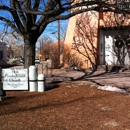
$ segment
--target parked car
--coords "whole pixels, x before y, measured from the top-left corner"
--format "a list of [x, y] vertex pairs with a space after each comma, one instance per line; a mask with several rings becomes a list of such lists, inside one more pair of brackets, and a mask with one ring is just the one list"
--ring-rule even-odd
[[21, 58], [20, 61], [20, 63], [24, 63], [25, 59], [23, 58]]
[[40, 63], [40, 59], [36, 58], [35, 61], [35, 63]]
[[[35, 63], [40, 63], [40, 59], [36, 58], [35, 61]], [[20, 61], [20, 63], [24, 63], [25, 59], [23, 58], [21, 58]]]

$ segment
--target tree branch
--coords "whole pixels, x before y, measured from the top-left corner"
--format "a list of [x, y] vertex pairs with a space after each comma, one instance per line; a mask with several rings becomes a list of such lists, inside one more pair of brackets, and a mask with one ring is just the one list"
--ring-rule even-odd
[[22, 24], [20, 19], [19, 18], [18, 14], [17, 13], [17, 9], [15, 3], [15, 1], [14, 0], [10, 0], [10, 5], [11, 5], [10, 9], [7, 10], [12, 14], [12, 15], [15, 22], [20, 31], [20, 32], [24, 31], [23, 24]]
[[25, 25], [26, 21], [26, 19], [22, 10], [21, 5], [20, 7], [20, 3], [21, 2], [15, 1], [15, 5], [13, 6], [16, 6], [17, 11], [18, 9], [19, 15], [20, 17], [24, 25]]
[[16, 29], [16, 27], [11, 20], [10, 22], [9, 20], [5, 18], [0, 16], [0, 20], [5, 21], [3, 22], [7, 22], [5, 23], [12, 28], [18, 33], [22, 36], [22, 34], [19, 30], [17, 27]]

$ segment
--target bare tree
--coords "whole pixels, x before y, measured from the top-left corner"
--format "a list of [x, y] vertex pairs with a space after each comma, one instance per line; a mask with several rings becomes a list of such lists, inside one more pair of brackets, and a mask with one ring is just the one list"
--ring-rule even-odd
[[39, 50], [40, 54], [45, 56], [45, 58], [49, 57], [50, 53], [50, 48], [51, 44], [53, 41], [49, 36], [45, 36], [38, 39], [39, 46]]
[[97, 56], [97, 48], [95, 42], [96, 44], [97, 38], [97, 29], [94, 22], [92, 25], [92, 15], [89, 13], [85, 13], [81, 15], [78, 19], [76, 23], [76, 27], [75, 32], [74, 42], [72, 46], [73, 50], [77, 51], [79, 53], [84, 56], [84, 60], [85, 58], [88, 65], [89, 63], [89, 66], [92, 66], [92, 69], [95, 69]]
[[[50, 44], [50, 58], [52, 61], [54, 67], [57, 68], [61, 67], [62, 65], [62, 63], [60, 63], [59, 58], [59, 57], [62, 53], [63, 56], [64, 42], [65, 41], [61, 40], [59, 41], [54, 43]], [[59, 47], [59, 43], [57, 42], [60, 42], [60, 46]], [[60, 50], [60, 54], [59, 55], [59, 50]], [[58, 48], [60, 47], [60, 49]], [[61, 59], [60, 58], [60, 60], [61, 60]]]
[[63, 59], [64, 66], [65, 68], [78, 69], [82, 69], [83, 61], [81, 57], [80, 57], [78, 52], [74, 52], [70, 47], [71, 46], [66, 45], [64, 46]]
[[[49, 37], [43, 37], [38, 39], [39, 47], [38, 52], [40, 52], [40, 54], [44, 55], [45, 59], [45, 60], [50, 59], [52, 61], [53, 65], [55, 68], [59, 67], [60, 63], [59, 65], [59, 61], [58, 58], [59, 60], [58, 46], [58, 42], [53, 42], [53, 40]], [[63, 54], [63, 47], [64, 41], [60, 41], [60, 49]]]
[[[24, 41], [24, 54], [25, 62], [24, 67], [27, 68], [31, 65], [35, 65], [35, 50], [36, 42], [38, 38], [43, 32], [46, 28], [49, 23], [54, 21], [56, 20], [63, 19], [61, 20], [67, 19], [77, 14], [87, 11], [94, 10], [99, 12], [102, 7], [102, 11], [118, 11], [118, 13], [121, 9], [117, 5], [115, 1], [101, 0], [3, 0], [5, 1], [0, 1], [0, 8], [1, 12], [0, 16], [0, 20], [4, 22], [8, 26], [9, 26], [20, 35], [23, 37]], [[129, 11], [125, 10], [126, 14]], [[126, 4], [125, 2], [122, 3]]]
[[[8, 31], [6, 32], [1, 33], [0, 32], [0, 37], [4, 43], [5, 42], [7, 45], [7, 53], [8, 51], [7, 55], [9, 58], [22, 57], [23, 55], [23, 41], [22, 37], [15, 33], [14, 34], [11, 32]], [[7, 34], [5, 35], [4, 33], [5, 33]], [[4, 34], [5, 36], [3, 36]]]

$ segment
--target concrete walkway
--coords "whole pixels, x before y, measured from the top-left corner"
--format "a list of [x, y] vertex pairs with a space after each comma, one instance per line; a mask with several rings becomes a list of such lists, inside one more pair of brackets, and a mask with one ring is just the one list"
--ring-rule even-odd
[[[94, 73], [78, 71], [74, 70], [62, 69], [51, 69], [53, 70], [48, 70], [48, 74], [50, 75], [46, 75], [46, 82], [49, 83], [61, 83], [76, 82], [89, 83], [93, 83], [95, 84], [105, 86], [103, 85], [108, 85], [121, 88], [130, 88], [130, 70], [122, 72], [121, 71], [117, 72], [106, 72], [102, 70], [103, 71], [95, 71]], [[12, 66], [14, 67], [9, 67], [12, 68], [23, 68], [23, 66]], [[41, 73], [42, 72], [40, 66], [41, 68], [41, 64], [37, 64], [39, 65], [39, 71], [37, 72]], [[52, 77], [51, 75], [52, 72]]]
[[108, 85], [117, 87], [122, 88], [130, 88], [130, 72], [111, 72], [97, 71], [91, 74], [92, 73], [86, 73], [81, 71], [77, 71], [69, 70], [71, 71], [65, 70], [61, 70], [59, 71], [53, 71], [52, 76], [47, 76], [46, 81], [49, 83], [60, 83], [77, 82], [83, 82], [88, 83], [86, 82], [91, 83], [89, 82], [93, 83], [104, 86], [104, 85]]

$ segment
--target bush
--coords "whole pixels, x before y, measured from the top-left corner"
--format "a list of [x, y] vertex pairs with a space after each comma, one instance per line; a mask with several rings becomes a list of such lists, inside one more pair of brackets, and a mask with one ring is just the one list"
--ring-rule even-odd
[[63, 59], [63, 63], [69, 66], [67, 67], [70, 68], [72, 67], [70, 66], [76, 66], [78, 68], [82, 68], [83, 63], [82, 60], [82, 59], [79, 55], [79, 53], [75, 53], [77, 52], [71, 50], [69, 46], [65, 45], [67, 46], [64, 46], [64, 50]]

